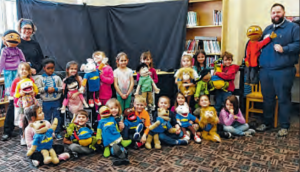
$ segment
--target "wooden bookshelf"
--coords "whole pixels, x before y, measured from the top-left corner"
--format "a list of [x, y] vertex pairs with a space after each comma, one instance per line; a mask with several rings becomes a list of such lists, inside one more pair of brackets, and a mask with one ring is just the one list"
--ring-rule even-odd
[[[187, 27], [186, 36], [186, 40], [190, 40], [195, 38], [195, 36], [216, 37], [217, 37], [217, 41], [220, 43], [221, 53], [224, 52], [226, 47], [224, 43], [225, 42], [222, 38], [226, 33], [227, 23], [226, 18], [227, 20], [227, 14], [226, 10], [227, 6], [227, 1], [229, 0], [190, 0], [189, 3], [188, 11], [195, 11], [197, 14], [197, 22], [198, 26]], [[214, 10], [218, 10], [222, 11], [222, 25], [214, 25], [213, 20], [213, 12]], [[220, 55], [218, 54], [212, 54], [215, 55]]]

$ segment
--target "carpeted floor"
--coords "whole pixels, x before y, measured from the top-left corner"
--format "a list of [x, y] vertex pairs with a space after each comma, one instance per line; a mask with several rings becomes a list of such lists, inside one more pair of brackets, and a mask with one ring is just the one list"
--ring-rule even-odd
[[201, 144], [196, 144], [192, 142], [187, 146], [165, 146], [160, 150], [147, 150], [143, 148], [140, 150], [135, 150], [129, 149], [129, 156], [131, 164], [126, 166], [112, 166], [111, 158], [103, 158], [101, 154], [95, 154], [83, 156], [76, 160], [71, 160], [62, 162], [58, 165], [44, 165], [38, 168], [33, 167], [29, 162], [25, 155], [27, 150], [25, 146], [20, 146], [20, 142], [18, 137], [12, 139], [6, 142], [0, 141], [0, 171], [10, 172], [25, 171], [23, 172], [34, 171], [76, 171], [80, 172], [105, 171], [134, 171], [167, 172], [179, 171], [183, 172], [190, 171], [200, 172], [201, 171], [230, 172], [235, 171], [272, 172], [280, 171], [285, 172], [293, 171], [294, 172], [299, 171], [299, 137], [299, 110], [292, 115], [292, 124], [287, 138], [280, 138], [276, 137], [276, 129], [262, 133], [258, 133], [252, 137], [241, 137], [229, 140], [222, 140], [222, 143], [215, 143], [203, 140]]

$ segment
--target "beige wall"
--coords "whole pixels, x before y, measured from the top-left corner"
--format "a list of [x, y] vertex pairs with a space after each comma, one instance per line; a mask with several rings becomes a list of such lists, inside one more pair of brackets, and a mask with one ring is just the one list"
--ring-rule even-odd
[[270, 10], [271, 6], [275, 3], [282, 3], [285, 7], [286, 12], [286, 16], [299, 16], [299, 0], [228, 0], [228, 20], [227, 18], [228, 25], [225, 37], [226, 50], [234, 54], [235, 60], [234, 58], [234, 63], [241, 64], [244, 55], [244, 51], [246, 43], [248, 39], [246, 35], [246, 31], [249, 26], [253, 24], [256, 24], [262, 27], [262, 30], [271, 23], [270, 14]]

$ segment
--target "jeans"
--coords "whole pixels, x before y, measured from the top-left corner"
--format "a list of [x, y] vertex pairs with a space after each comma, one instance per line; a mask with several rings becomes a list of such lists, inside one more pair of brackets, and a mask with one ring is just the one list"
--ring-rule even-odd
[[89, 154], [93, 152], [94, 152], [94, 150], [89, 148], [90, 147], [85, 147], [80, 145], [76, 143], [73, 143], [69, 145], [69, 149], [73, 152], [75, 152], [81, 154]]
[[9, 103], [7, 110], [5, 119], [4, 124], [4, 131], [3, 135], [5, 135], [6, 134], [10, 136], [12, 133], [15, 127], [14, 122], [14, 100], [10, 100]]
[[293, 84], [295, 76], [296, 71], [295, 67], [289, 67], [291, 68], [286, 68], [278, 70], [270, 70], [262, 68], [259, 73], [261, 83], [261, 87], [263, 98], [263, 120], [265, 125], [271, 125], [273, 122], [274, 113], [276, 100], [276, 96], [278, 97], [279, 111], [279, 120], [281, 128], [289, 129], [290, 125], [290, 116], [292, 108], [291, 97], [291, 91]]
[[239, 135], [240, 136], [244, 135], [244, 131], [248, 130], [249, 129], [249, 125], [247, 123], [243, 124], [239, 124], [237, 123], [231, 126], [227, 126], [223, 125], [223, 130], [231, 133], [235, 135]]
[[164, 132], [165, 133], [159, 133], [159, 137], [160, 141], [161, 141], [169, 145], [176, 145], [176, 142], [177, 140], [182, 138], [183, 136], [183, 132], [181, 131], [179, 135], [175, 134], [168, 133]]
[[244, 82], [248, 83], [253, 84], [258, 84], [259, 79], [258, 76], [259, 67], [257, 66], [255, 67], [246, 67], [245, 69], [246, 77], [246, 81]]
[[123, 113], [124, 109], [125, 109], [130, 107], [131, 99], [131, 95], [128, 96], [127, 99], [122, 99], [122, 97], [121, 96], [117, 94], [117, 100], [120, 102], [122, 111]]
[[45, 120], [49, 121], [51, 124], [52, 119], [57, 118], [58, 122], [58, 124], [55, 132], [57, 133], [61, 131], [61, 122], [60, 111], [58, 109], [61, 105], [60, 100], [56, 100], [54, 101], [43, 101], [43, 108], [44, 116]]
[[226, 92], [225, 92], [222, 90], [216, 90], [215, 95], [216, 103], [215, 101], [215, 106], [214, 106], [217, 112], [217, 113], [219, 117], [219, 114], [223, 106], [224, 103], [225, 105], [225, 101], [228, 96], [232, 95], [232, 94], [230, 91]]

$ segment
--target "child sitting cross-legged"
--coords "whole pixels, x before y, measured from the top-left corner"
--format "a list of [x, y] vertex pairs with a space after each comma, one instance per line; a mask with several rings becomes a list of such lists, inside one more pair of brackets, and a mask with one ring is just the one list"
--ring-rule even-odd
[[[94, 131], [93, 130], [87, 123], [89, 118], [88, 117], [88, 113], [84, 110], [78, 110], [77, 115], [74, 115], [72, 122], [67, 126], [67, 131], [63, 140], [63, 143], [69, 145], [69, 149], [71, 150], [74, 157], [78, 159], [78, 154], [89, 154], [93, 152], [94, 152], [95, 148], [96, 147], [94, 147], [97, 141], [94, 135]], [[76, 119], [76, 123], [74, 123], [75, 117]]]
[[249, 129], [249, 125], [246, 123], [244, 118], [238, 105], [238, 100], [235, 95], [231, 95], [229, 96], [228, 96], [225, 102], [225, 106], [224, 107], [221, 111], [219, 117], [219, 123], [223, 125], [223, 130], [229, 132], [234, 135], [243, 136], [250, 136], [254, 134], [255, 134], [255, 130], [251, 129]]

